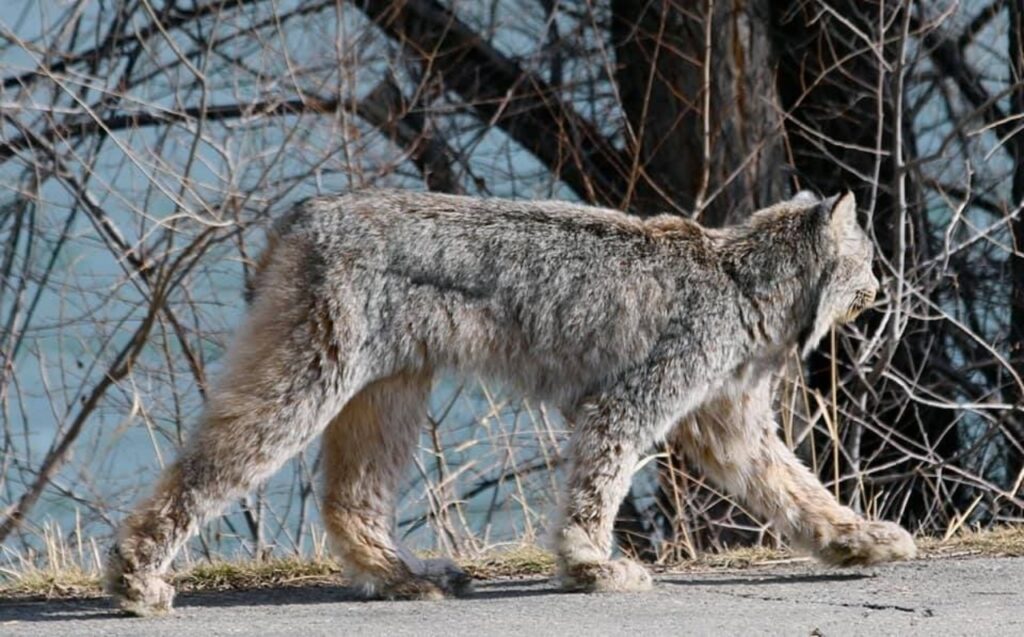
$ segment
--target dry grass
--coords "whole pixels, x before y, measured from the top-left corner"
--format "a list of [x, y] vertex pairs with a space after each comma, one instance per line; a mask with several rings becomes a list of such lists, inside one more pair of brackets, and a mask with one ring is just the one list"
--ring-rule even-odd
[[921, 556], [928, 558], [973, 556], [1024, 557], [1024, 525], [1017, 526], [1006, 526], [984, 531], [962, 531], [949, 539], [923, 538], [918, 540]]
[[181, 590], [192, 591], [227, 590], [246, 590], [259, 588], [324, 584], [336, 584], [339, 580], [340, 568], [332, 561], [319, 559], [303, 560], [296, 558], [284, 558], [258, 562], [218, 562], [199, 565], [175, 577], [175, 586]]
[[760, 546], [735, 548], [716, 553], [705, 553], [692, 560], [686, 560], [666, 565], [668, 570], [737, 569], [808, 559], [794, 554], [786, 549], [776, 549]]
[[60, 599], [96, 597], [102, 594], [98, 576], [93, 573], [86, 573], [79, 569], [71, 569], [60, 572], [40, 569], [17, 573], [3, 569], [0, 581], [0, 599]]
[[555, 563], [554, 555], [548, 551], [535, 545], [518, 545], [502, 549], [489, 551], [475, 558], [460, 561], [460, 565], [473, 577], [477, 579], [509, 578], [542, 575], [550, 575], [554, 573]]
[[[180, 591], [249, 590], [261, 588], [326, 584], [336, 584], [339, 580], [339, 568], [332, 562], [316, 560], [312, 561], [287, 558], [256, 562], [217, 562], [199, 565], [174, 576], [174, 584]], [[32, 569], [16, 574], [4, 568], [0, 581], [0, 599], [57, 599], [98, 597], [103, 595], [98, 571], [87, 573], [80, 569], [57, 571], [50, 569]]]
[[[310, 559], [283, 558], [257, 562], [216, 562], [197, 565], [173, 578], [176, 586], [180, 591], [243, 590], [289, 586], [334, 585], [340, 583], [340, 568], [331, 560], [319, 557]], [[41, 562], [35, 563], [26, 556], [0, 568], [0, 599], [59, 599], [96, 597], [102, 595], [96, 560], [83, 567], [68, 559], [78, 552], [55, 543], [55, 537], [51, 537], [48, 553], [33, 557]], [[920, 559], [932, 559], [977, 556], [1010, 557], [1024, 556], [1024, 525], [984, 531], [963, 531], [948, 539], [919, 538]], [[460, 560], [460, 564], [476, 579], [508, 578], [553, 575], [555, 562], [552, 554], [534, 545], [518, 545], [487, 551], [475, 557]], [[752, 547], [705, 555], [693, 560], [659, 566], [657, 570], [690, 571], [762, 567], [809, 560], [784, 550]]]

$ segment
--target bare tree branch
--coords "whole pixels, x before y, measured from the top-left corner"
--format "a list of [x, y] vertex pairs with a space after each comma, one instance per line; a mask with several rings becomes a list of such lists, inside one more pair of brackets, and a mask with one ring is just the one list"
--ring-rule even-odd
[[434, 0], [409, 0], [397, 3], [386, 0], [365, 0], [358, 5], [382, 30], [402, 45], [430, 74], [437, 75], [448, 89], [457, 93], [490, 125], [497, 125], [542, 161], [583, 199], [617, 207], [624, 203], [629, 162], [596, 128], [560, 99], [557, 89], [535, 75], [524, 71], [513, 61], [492, 47], [447, 9]]

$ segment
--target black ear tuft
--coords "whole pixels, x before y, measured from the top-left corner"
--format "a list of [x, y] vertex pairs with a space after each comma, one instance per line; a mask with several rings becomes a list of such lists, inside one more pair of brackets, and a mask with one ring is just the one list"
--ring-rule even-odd
[[839, 200], [839, 195], [838, 194], [820, 200], [816, 209], [816, 214], [823, 226], [828, 226], [831, 222], [833, 217], [833, 213]]
[[838, 230], [847, 230], [856, 227], [857, 223], [856, 210], [856, 201], [852, 191], [847, 191], [841, 195], [836, 195], [825, 200], [822, 205], [826, 208], [830, 223], [832, 227]]

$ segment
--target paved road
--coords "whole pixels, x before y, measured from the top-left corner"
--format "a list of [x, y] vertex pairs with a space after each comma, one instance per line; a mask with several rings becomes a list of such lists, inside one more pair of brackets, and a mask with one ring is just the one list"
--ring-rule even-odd
[[864, 570], [829, 570], [808, 563], [733, 571], [660, 575], [654, 592], [639, 594], [605, 595], [562, 594], [543, 579], [479, 582], [472, 598], [439, 602], [365, 602], [356, 600], [349, 589], [327, 586], [242, 592], [181, 595], [174, 616], [156, 619], [123, 618], [111, 612], [105, 600], [20, 603], [0, 602], [0, 634], [69, 636], [86, 635], [258, 635], [444, 635], [513, 635], [517, 637], [595, 635], [771, 634], [788, 635], [1024, 635], [1024, 558], [976, 558], [921, 561]]

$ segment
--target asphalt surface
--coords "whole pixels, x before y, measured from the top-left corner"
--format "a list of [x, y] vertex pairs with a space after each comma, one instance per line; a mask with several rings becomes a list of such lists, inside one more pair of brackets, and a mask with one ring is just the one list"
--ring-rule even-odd
[[1024, 558], [956, 558], [906, 563], [861, 570], [833, 570], [805, 563], [737, 570], [659, 575], [655, 589], [648, 593], [587, 595], [562, 593], [547, 579], [481, 581], [470, 598], [432, 602], [359, 601], [350, 589], [334, 586], [180, 595], [174, 615], [151, 619], [127, 618], [111, 611], [108, 601], [0, 602], [0, 634], [25, 636], [130, 635], [358, 635], [418, 636], [423, 635], [513, 635], [517, 637], [593, 635], [759, 635], [1024, 635]]

